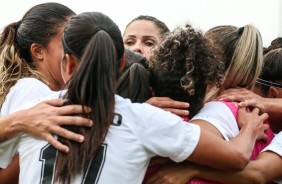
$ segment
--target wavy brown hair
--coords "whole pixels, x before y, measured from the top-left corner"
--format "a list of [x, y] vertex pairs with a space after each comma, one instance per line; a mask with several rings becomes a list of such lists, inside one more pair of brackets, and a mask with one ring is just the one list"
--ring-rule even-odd
[[192, 105], [190, 109], [190, 118], [197, 113], [202, 106], [205, 95], [207, 89], [207, 85], [218, 87], [221, 86], [224, 75], [223, 68], [223, 64], [220, 51], [209, 42], [203, 35], [201, 31], [197, 31], [189, 25], [186, 25], [185, 28], [176, 28], [171, 34], [166, 37], [162, 43], [154, 53], [150, 62], [150, 67], [152, 68], [151, 83], [155, 96], [166, 96], [176, 100], [188, 102]]

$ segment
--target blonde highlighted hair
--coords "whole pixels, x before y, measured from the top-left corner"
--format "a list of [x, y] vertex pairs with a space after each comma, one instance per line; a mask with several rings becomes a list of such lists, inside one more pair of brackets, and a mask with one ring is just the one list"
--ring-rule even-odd
[[219, 26], [212, 28], [206, 32], [205, 37], [206, 37], [219, 47], [221, 48], [224, 54], [225, 68], [225, 80], [223, 86], [225, 89], [235, 87], [241, 87], [245, 88], [250, 89], [254, 86], [255, 82], [259, 75], [262, 69], [263, 63], [263, 48], [262, 39], [260, 33], [258, 29], [252, 25], [247, 25], [243, 27], [239, 28], [233, 26], [227, 25]]

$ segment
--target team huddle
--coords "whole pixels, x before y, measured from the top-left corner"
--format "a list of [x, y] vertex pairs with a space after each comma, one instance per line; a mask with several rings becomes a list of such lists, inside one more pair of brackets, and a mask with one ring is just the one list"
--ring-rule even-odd
[[259, 30], [250, 24], [239, 27], [228, 25], [220, 25], [212, 28], [204, 33], [187, 24], [170, 31], [165, 23], [152, 16], [140, 15], [129, 22], [123, 34], [115, 22], [108, 16], [100, 12], [85, 12], [77, 15], [67, 6], [57, 3], [43, 3], [35, 6], [28, 10], [20, 21], [7, 25], [1, 34], [0, 41], [0, 104], [1, 110], [0, 129], [0, 183], [21, 183], [25, 184], [42, 183], [98, 183], [109, 184], [114, 183], [127, 184], [189, 183], [194, 184], [203, 183], [282, 183], [282, 146], [281, 127], [279, 123], [282, 106], [280, 100], [282, 96], [282, 74], [282, 38], [275, 39], [268, 48], [264, 48]]

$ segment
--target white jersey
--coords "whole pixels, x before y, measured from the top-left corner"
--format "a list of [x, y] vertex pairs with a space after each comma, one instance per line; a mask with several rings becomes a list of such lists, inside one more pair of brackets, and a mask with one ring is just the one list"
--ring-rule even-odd
[[[1, 116], [3, 116], [11, 114], [11, 113], [16, 111], [19, 107], [28, 102], [35, 101], [37, 101], [48, 95], [52, 94], [52, 92], [49, 87], [40, 81], [34, 78], [22, 78], [24, 79], [19, 79], [16, 83], [10, 90], [6, 97], [5, 101], [2, 106], [1, 111]], [[10, 162], [12, 158], [10, 155], [8, 155], [2, 154], [3, 150], [9, 152], [13, 152], [13, 156], [17, 151], [16, 147], [11, 147], [11, 142], [14, 142], [19, 141], [15, 138], [1, 143], [0, 150], [0, 155], [6, 159], [1, 159], [0, 162], [0, 168], [6, 168], [7, 166]], [[17, 143], [12, 145], [17, 146]]]
[[218, 101], [212, 101], [214, 102], [209, 102], [205, 104], [198, 114], [193, 117], [191, 121], [194, 120], [202, 120], [206, 121], [214, 126], [221, 134], [226, 141], [228, 141], [238, 135], [240, 130], [239, 129], [236, 119], [233, 114], [232, 112], [227, 105], [222, 102]]
[[[87, 173], [83, 176], [79, 175], [74, 177], [71, 183], [75, 184], [88, 183], [92, 183], [113, 184], [120, 183], [124, 184], [141, 183], [151, 157], [158, 155], [164, 157], [168, 157], [176, 162], [180, 162], [186, 159], [194, 150], [199, 140], [200, 134], [200, 129], [197, 125], [186, 123], [179, 117], [173, 114], [147, 104], [132, 103], [128, 100], [116, 95], [115, 116], [114, 122], [110, 127], [104, 142], [96, 156], [89, 166]], [[17, 142], [10, 144], [12, 148], [18, 148], [20, 156], [20, 164], [21, 168], [20, 177], [20, 183], [26, 184], [43, 183], [53, 183], [53, 176], [56, 150], [45, 141], [34, 139], [24, 134], [19, 136]], [[4, 153], [0, 148], [0, 162], [3, 158], [3, 155], [8, 155], [14, 152]]]
[[19, 79], [16, 83], [10, 90], [6, 97], [1, 109], [1, 115], [4, 116], [10, 114], [16, 110], [21, 106], [26, 103], [32, 101], [39, 100], [51, 94], [52, 94], [52, 92], [50, 88], [46, 85], [40, 81], [34, 78], [21, 78], [23, 79]]
[[[262, 152], [269, 151], [273, 152], [280, 156], [281, 158], [282, 156], [282, 132], [280, 132], [280, 133], [276, 135], [270, 144], [265, 148], [264, 149]], [[282, 180], [278, 180], [280, 181], [274, 181], [275, 183], [282, 184]]]

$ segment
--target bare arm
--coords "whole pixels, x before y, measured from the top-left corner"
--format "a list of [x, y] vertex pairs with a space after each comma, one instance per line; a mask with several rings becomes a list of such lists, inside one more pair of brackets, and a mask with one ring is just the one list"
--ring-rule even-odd
[[[259, 184], [263, 184], [268, 183], [276, 179], [281, 179], [282, 177], [282, 172], [281, 174], [282, 166], [282, 158], [278, 155], [272, 152], [265, 152], [261, 154], [260, 154], [256, 161], [250, 161], [249, 163], [243, 171], [231, 173], [232, 172], [225, 172], [206, 167], [194, 167], [194, 169], [196, 169], [196, 173], [194, 176], [205, 179], [221, 182], [233, 184], [238, 184], [238, 183], [242, 184], [246, 183], [247, 184], [252, 183]], [[195, 170], [194, 171], [195, 174]]]
[[186, 116], [190, 113], [189, 112], [187, 109], [189, 106], [189, 104], [185, 102], [175, 101], [170, 98], [166, 97], [153, 97], [146, 101], [146, 103], [147, 103], [154, 106], [170, 112], [179, 116]]
[[173, 163], [167, 164], [159, 171], [150, 178], [148, 180], [147, 184], [167, 183], [168, 184], [182, 184], [186, 183], [190, 180], [195, 177], [208, 180], [215, 181], [223, 183], [236, 184], [247, 184], [251, 183], [256, 184], [263, 184], [268, 183], [274, 180], [282, 179], [282, 158], [278, 155], [272, 152], [267, 151], [260, 154], [256, 161], [250, 161], [246, 167], [242, 171], [236, 172], [229, 172], [216, 169], [200, 165], [185, 162], [181, 163]]
[[250, 113], [246, 108], [242, 108], [238, 111], [242, 111], [245, 113], [239, 118], [238, 116], [238, 121], [240, 121], [243, 126], [242, 127], [239, 134], [234, 138], [231, 141], [227, 142], [213, 133], [205, 129], [201, 129], [201, 134], [199, 142], [194, 151], [188, 159], [190, 161], [205, 165], [219, 169], [224, 170], [235, 171], [242, 170], [247, 164], [251, 156], [252, 151], [256, 140], [264, 135], [264, 130], [269, 127], [263, 124], [263, 121], [268, 118], [268, 115], [266, 114], [259, 115], [259, 110], [255, 107]]
[[[29, 134], [34, 137], [40, 138], [44, 139], [61, 151], [68, 152], [68, 147], [62, 144], [53, 137], [53, 134], [59, 135], [68, 139], [80, 142], [84, 140], [83, 136], [72, 132], [65, 129], [60, 126], [63, 125], [91, 126], [93, 122], [88, 119], [76, 116], [71, 116], [74, 114], [79, 114], [83, 112], [83, 108], [79, 105], [75, 105], [63, 106], [65, 100], [59, 99], [53, 99], [42, 102], [35, 106], [29, 109], [16, 112], [8, 116], [0, 118], [0, 142], [10, 139], [19, 133], [22, 132]], [[91, 109], [86, 109], [87, 112]]]

